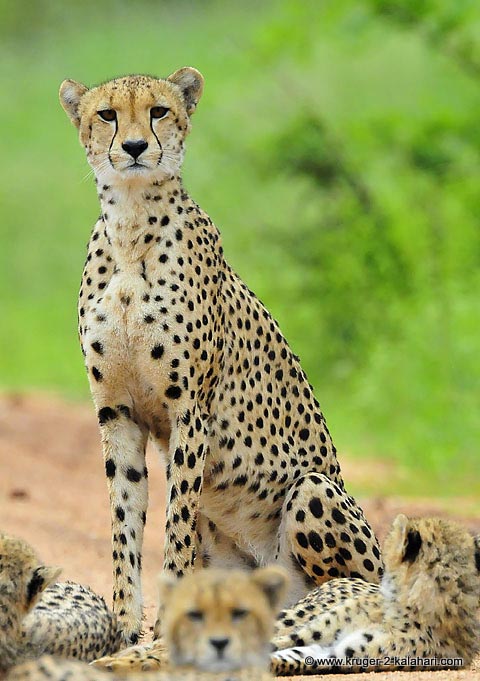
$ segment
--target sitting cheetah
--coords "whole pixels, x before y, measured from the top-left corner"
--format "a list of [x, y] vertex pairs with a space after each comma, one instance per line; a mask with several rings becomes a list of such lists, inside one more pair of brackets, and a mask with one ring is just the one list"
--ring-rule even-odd
[[[188, 679], [203, 681], [265, 681], [271, 678], [268, 672], [271, 639], [274, 620], [286, 587], [287, 579], [284, 571], [274, 566], [248, 572], [244, 571], [200, 570], [176, 582], [170, 577], [161, 579], [161, 599], [163, 604], [162, 631], [168, 652], [169, 668], [156, 674], [128, 674], [129, 681], [181, 681]], [[89, 666], [47, 658], [34, 661], [12, 669], [7, 681], [48, 678], [54, 680], [66, 679], [92, 681], [107, 681], [120, 678]], [[115, 671], [127, 672], [132, 668], [137, 668], [134, 656], [129, 659], [121, 656], [103, 665]], [[144, 656], [143, 670], [159, 668], [160, 658]], [[159, 657], [165, 657], [162, 649]], [[164, 658], [162, 666], [168, 666]]]
[[[474, 538], [463, 528], [455, 523], [439, 519], [409, 519], [399, 514], [383, 547], [385, 570], [380, 586], [355, 579], [333, 580], [315, 589], [293, 608], [282, 612], [277, 621], [273, 641], [276, 651], [272, 656], [272, 671], [278, 675], [321, 674], [328, 672], [371, 671], [415, 668], [420, 670], [445, 669], [441, 662], [427, 666], [408, 661], [414, 658], [461, 658], [467, 666], [480, 648], [480, 625], [477, 615], [480, 604], [480, 537]], [[353, 658], [379, 661], [368, 665], [353, 664]], [[325, 660], [324, 664], [305, 665], [308, 656], [314, 660]], [[330, 657], [331, 665], [324, 659]]]
[[25, 659], [35, 658], [47, 652], [62, 657], [72, 657], [89, 661], [117, 650], [120, 642], [114, 615], [109, 611], [103, 599], [84, 587], [71, 583], [55, 583], [61, 569], [42, 565], [31, 547], [21, 539], [0, 534], [0, 672]]
[[275, 562], [287, 568], [291, 578], [286, 603], [293, 603], [315, 585], [339, 576], [378, 581], [383, 568], [377, 541], [356, 501], [346, 493], [334, 447], [322, 413], [305, 375], [274, 319], [225, 261], [218, 231], [209, 217], [187, 194], [180, 177], [186, 135], [203, 89], [203, 76], [193, 68], [183, 68], [165, 79], [130, 75], [90, 88], [68, 79], [60, 87], [61, 104], [76, 127], [95, 176], [102, 213], [91, 234], [79, 298], [79, 333], [101, 433], [111, 505], [115, 610], [127, 641], [136, 643], [142, 623], [141, 556], [148, 497], [145, 445], [149, 435], [164, 455], [168, 485], [164, 569], [178, 577], [191, 570], [198, 553], [201, 565], [217, 567], [256, 566]]

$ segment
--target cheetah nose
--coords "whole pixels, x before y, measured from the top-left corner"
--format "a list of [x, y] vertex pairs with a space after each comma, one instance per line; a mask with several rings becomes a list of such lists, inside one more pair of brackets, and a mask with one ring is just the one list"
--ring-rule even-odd
[[219, 656], [220, 657], [225, 649], [228, 645], [230, 641], [230, 639], [226, 637], [220, 638], [215, 637], [214, 639], [213, 637], [209, 639], [210, 644], [216, 649]]
[[122, 145], [123, 150], [127, 152], [132, 158], [136, 160], [148, 147], [148, 143], [144, 140], [126, 140]]

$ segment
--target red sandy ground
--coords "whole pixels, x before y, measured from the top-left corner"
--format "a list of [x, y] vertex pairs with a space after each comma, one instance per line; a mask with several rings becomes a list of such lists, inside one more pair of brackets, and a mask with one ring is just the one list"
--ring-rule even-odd
[[[111, 596], [109, 509], [98, 433], [93, 407], [88, 404], [69, 403], [51, 396], [38, 394], [29, 396], [0, 395], [0, 507], [1, 529], [21, 536], [34, 545], [45, 562], [63, 567], [63, 578], [88, 584], [110, 602]], [[155, 615], [156, 591], [156, 576], [162, 563], [165, 482], [162, 465], [156, 451], [149, 450], [147, 456], [150, 485], [150, 503], [145, 536], [143, 581], [145, 596], [146, 629], [152, 625]], [[442, 500], [413, 500], [378, 498], [361, 499], [362, 506], [381, 540], [394, 517], [400, 511], [409, 514], [449, 515], [463, 521], [476, 533], [480, 532], [480, 518], [468, 516], [468, 511], [460, 499], [446, 505]], [[480, 679], [480, 659], [473, 669], [464, 671], [410, 673], [394, 672], [374, 674], [374, 681], [393, 680], [412, 681], [419, 673], [421, 681], [448, 679]], [[366, 463], [342, 458], [344, 476], [347, 481], [360, 480]], [[340, 679], [366, 679], [367, 674], [334, 677]], [[377, 463], [368, 462], [369, 471]]]

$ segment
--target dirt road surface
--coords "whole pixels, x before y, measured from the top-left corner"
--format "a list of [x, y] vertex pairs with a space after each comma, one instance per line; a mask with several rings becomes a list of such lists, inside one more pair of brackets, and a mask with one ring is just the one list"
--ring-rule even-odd
[[[32, 544], [46, 563], [63, 567], [63, 578], [87, 584], [111, 602], [111, 574], [110, 525], [107, 493], [98, 432], [93, 406], [67, 402], [48, 395], [35, 394], [26, 396], [14, 395], [0, 396], [0, 504], [1, 530], [21, 536]], [[156, 576], [162, 563], [165, 482], [163, 468], [157, 451], [149, 449], [147, 455], [150, 486], [150, 502], [145, 535], [143, 580], [145, 603], [145, 626], [147, 633], [155, 618], [156, 590]], [[397, 512], [415, 515], [440, 515], [454, 517], [462, 521], [473, 531], [480, 533], [480, 517], [474, 517], [463, 500], [420, 499], [408, 500], [376, 497], [361, 499], [361, 504], [381, 540]], [[480, 679], [480, 659], [470, 670], [435, 672], [391, 672], [371, 675], [374, 681], [412, 681], [418, 677], [422, 681], [468, 679]], [[347, 483], [364, 474], [365, 463], [342, 457], [342, 466]], [[365, 680], [369, 675], [335, 675], [336, 679]], [[367, 462], [369, 468], [376, 462]]]

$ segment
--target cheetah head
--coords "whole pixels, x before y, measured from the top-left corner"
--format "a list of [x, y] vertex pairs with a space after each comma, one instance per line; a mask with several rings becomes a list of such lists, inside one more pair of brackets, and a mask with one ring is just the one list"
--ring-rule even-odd
[[183, 666], [192, 666], [199, 670], [211, 672], [223, 672], [245, 667], [267, 669], [270, 649], [269, 643], [273, 630], [273, 623], [286, 587], [286, 574], [278, 567], [268, 567], [250, 572], [207, 569], [197, 571], [176, 581], [162, 575], [160, 583], [160, 592], [162, 632], [173, 664]]
[[123, 183], [128, 185], [150, 181], [161, 182], [178, 175], [183, 161], [184, 151], [184, 141], [190, 130], [190, 118], [195, 109], [203, 91], [203, 76], [190, 66], [177, 71], [164, 80], [146, 76], [128, 76], [112, 80], [90, 89], [80, 83], [67, 79], [60, 86], [60, 102], [70, 119], [78, 129], [80, 140], [86, 151], [88, 161], [99, 183]]
[[401, 513], [395, 520], [390, 533], [384, 543], [385, 576], [381, 586], [388, 596], [389, 580], [393, 580], [402, 599], [411, 606], [415, 606], [428, 617], [435, 615], [440, 619], [453, 620], [452, 615], [454, 609], [475, 612], [480, 604], [480, 548], [479, 537], [475, 538], [462, 526], [454, 522], [439, 518], [419, 518], [409, 519]]
[[13, 608], [19, 615], [24, 615], [34, 606], [44, 589], [56, 580], [61, 571], [59, 568], [48, 567], [41, 564], [32, 548], [23, 540], [0, 533], [0, 613], [2, 606], [8, 610]]

